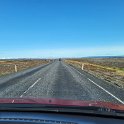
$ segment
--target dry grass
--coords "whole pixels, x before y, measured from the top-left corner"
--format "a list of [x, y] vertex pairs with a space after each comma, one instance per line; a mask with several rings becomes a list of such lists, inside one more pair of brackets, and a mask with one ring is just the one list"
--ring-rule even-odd
[[124, 69], [124, 58], [85, 58], [81, 59], [73, 59], [76, 60], [80, 62], [87, 62], [93, 64], [102, 65], [100, 66], [105, 66], [109, 67], [114, 68]]
[[82, 67], [82, 64], [84, 64], [84, 70], [102, 79], [107, 80], [107, 81], [123, 88], [124, 88], [124, 72], [123, 68], [124, 64], [124, 59], [122, 60], [123, 59], [115, 61], [117, 59], [113, 59], [113, 65], [112, 63], [112, 59], [110, 59], [110, 63], [109, 64], [109, 59], [94, 59], [90, 58], [92, 59], [77, 59], [65, 60], [65, 62], [69, 64], [77, 67], [80, 68]]
[[0, 76], [12, 73], [16, 72], [15, 71], [15, 64], [17, 66], [17, 70], [19, 71], [33, 67], [38, 66], [42, 64], [45, 64], [49, 62], [48, 60], [0, 60]]

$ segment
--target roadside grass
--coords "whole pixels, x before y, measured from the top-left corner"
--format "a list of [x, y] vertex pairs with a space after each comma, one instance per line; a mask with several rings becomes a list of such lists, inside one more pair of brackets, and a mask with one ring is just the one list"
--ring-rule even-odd
[[95, 76], [105, 80], [122, 88], [124, 88], [124, 68], [110, 67], [106, 66], [102, 66], [100, 63], [100, 65], [98, 64], [94, 64], [93, 62], [93, 65], [90, 61], [90, 63], [86, 61], [85, 63], [85, 61], [81, 62], [83, 61], [73, 60], [65, 60], [66, 63], [74, 66], [78, 68], [82, 68], [82, 64], [84, 65], [83, 69], [89, 73], [90, 73]]
[[0, 77], [4, 75], [9, 75], [7, 74], [15, 73], [15, 64], [17, 67], [17, 71], [21, 71], [29, 68], [35, 67], [40, 65], [49, 63], [49, 61], [47, 60], [0, 60]]
[[3, 75], [11, 74], [8, 72], [4, 73], [0, 73], [0, 77], [5, 76]]

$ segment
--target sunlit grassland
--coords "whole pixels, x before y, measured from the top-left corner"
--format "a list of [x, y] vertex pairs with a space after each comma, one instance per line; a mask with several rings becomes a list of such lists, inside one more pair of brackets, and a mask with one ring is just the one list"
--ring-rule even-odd
[[124, 59], [120, 58], [118, 59], [113, 58], [112, 60], [112, 58], [108, 59], [110, 58], [107, 58], [103, 59], [105, 58], [100, 59], [90, 58], [85, 59], [81, 58], [83, 59], [66, 59], [65, 62], [76, 67], [81, 69], [83, 64], [84, 68], [83, 66], [84, 71], [85, 71], [92, 74], [93, 75], [94, 75], [109, 82], [118, 86], [124, 88]]
[[44, 60], [38, 59], [40, 60], [36, 60], [26, 59], [28, 60], [24, 59], [25, 60], [21, 59], [23, 60], [19, 59], [14, 59], [16, 60], [12, 59], [14, 60], [0, 60], [0, 76], [7, 75], [8, 74], [15, 73], [15, 66], [16, 64], [17, 72], [20, 71], [30, 68], [35, 67], [40, 65], [45, 64], [49, 62], [49, 60]]

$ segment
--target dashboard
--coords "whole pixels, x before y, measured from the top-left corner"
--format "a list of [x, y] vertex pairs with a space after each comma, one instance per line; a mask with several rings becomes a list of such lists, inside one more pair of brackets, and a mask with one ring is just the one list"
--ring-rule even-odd
[[83, 115], [77, 115], [79, 114], [75, 115], [64, 114], [54, 113], [49, 113], [33, 112], [0, 112], [0, 124], [124, 124], [124, 119], [107, 118], [103, 117], [99, 117]]

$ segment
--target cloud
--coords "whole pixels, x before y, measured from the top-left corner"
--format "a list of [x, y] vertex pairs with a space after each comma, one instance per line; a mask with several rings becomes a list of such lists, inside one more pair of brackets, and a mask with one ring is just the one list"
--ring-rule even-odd
[[79, 48], [59, 49], [48, 49], [30, 50], [14, 51], [2, 51], [1, 55], [0, 53], [0, 58], [51, 58], [68, 57], [79, 57], [94, 56], [98, 56], [115, 55], [124, 55], [124, 46], [115, 46], [113, 47], [95, 47]]

